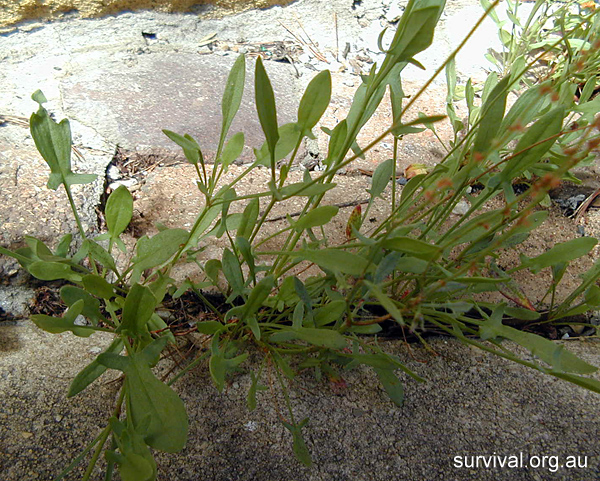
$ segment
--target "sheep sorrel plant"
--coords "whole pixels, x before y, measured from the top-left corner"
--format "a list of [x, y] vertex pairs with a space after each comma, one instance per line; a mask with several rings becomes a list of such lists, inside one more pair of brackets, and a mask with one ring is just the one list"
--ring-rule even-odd
[[[301, 99], [296, 122], [279, 126], [273, 89], [260, 57], [255, 66], [255, 102], [266, 143], [255, 151], [256, 160], [231, 182], [223, 183], [224, 174], [243, 151], [244, 133], [227, 134], [240, 105], [245, 81], [245, 57], [239, 55], [227, 80], [222, 102], [222, 129], [213, 163], [207, 163], [195, 139], [165, 130], [165, 134], [180, 146], [197, 173], [197, 186], [204, 199], [191, 230], [161, 227], [156, 235], [139, 239], [127, 265], [119, 266], [113, 256], [114, 249], [127, 250], [120, 237], [132, 219], [133, 197], [123, 185], [110, 194], [104, 212], [108, 233], [89, 239], [77, 220], [82, 241], [71, 256], [72, 235], [67, 234], [53, 251], [37, 238], [26, 237], [27, 246], [13, 252], [0, 248], [37, 279], [65, 281], [59, 293], [67, 308], [63, 316], [33, 315], [34, 324], [51, 333], [69, 332], [86, 338], [98, 331], [114, 333], [114, 341], [72, 381], [68, 396], [75, 396], [110, 368], [123, 373], [119, 398], [105, 428], [59, 479], [65, 476], [88, 452], [94, 451], [83, 480], [88, 480], [106, 442], [107, 480], [116, 464], [124, 481], [156, 479], [156, 465], [150, 448], [173, 453], [184, 448], [189, 427], [184, 405], [170, 385], [205, 358], [217, 390], [223, 391], [228, 374], [242, 366], [252, 350], [264, 360], [252, 377], [247, 406], [254, 410], [263, 377], [274, 373], [286, 400], [289, 416], [282, 422], [292, 435], [294, 453], [304, 465], [312, 462], [301, 432], [308, 420], [295, 420], [287, 385], [299, 369], [334, 375], [362, 364], [373, 369], [393, 403], [403, 404], [403, 387], [395, 372], [399, 369], [417, 381], [423, 380], [378, 346], [376, 334], [389, 323], [418, 337], [431, 327], [494, 354], [600, 393], [600, 382], [585, 376], [598, 370], [553, 341], [506, 325], [515, 318], [532, 324], [556, 321], [600, 306], [600, 261], [581, 275], [581, 284], [561, 302], [555, 302], [553, 294], [570, 261], [588, 254], [598, 241], [587, 236], [559, 244], [537, 257], [521, 256], [519, 265], [503, 271], [495, 261], [503, 251], [516, 249], [549, 215], [543, 207], [548, 192], [562, 180], [576, 179], [570, 170], [587, 159], [600, 141], [597, 131], [600, 121], [595, 117], [600, 97], [573, 95], [581, 68], [598, 70], [597, 59], [588, 52], [598, 51], [598, 17], [593, 12], [581, 18], [581, 24], [565, 30], [551, 48], [568, 48], [570, 36], [586, 31], [585, 46], [548, 81], [523, 87], [522, 79], [537, 59], [518, 57], [504, 77], [489, 75], [477, 106], [470, 81], [465, 90], [470, 115], [468, 133], [445, 146], [448, 155], [430, 171], [413, 176], [401, 190], [396, 186], [396, 154], [375, 169], [365, 212], [355, 209], [347, 223], [347, 241], [331, 246], [324, 227], [338, 214], [338, 207], [322, 203], [326, 192], [336, 188], [335, 174], [392, 132], [396, 149], [408, 134], [434, 126], [444, 115], [405, 120], [405, 115], [432, 80], [414, 97], [406, 99], [401, 86], [402, 69], [431, 44], [436, 25], [445, 5], [443, 0], [410, 0], [387, 49], [383, 34], [378, 43], [386, 55], [381, 65], [374, 65], [357, 89], [348, 116], [331, 130], [324, 172], [304, 174], [303, 182], [289, 183], [288, 174], [305, 136], [309, 138], [331, 100], [331, 78], [328, 70], [315, 75]], [[210, 338], [209, 347], [166, 384], [152, 373], [164, 350], [178, 339], [157, 312], [166, 299], [190, 293], [210, 310], [210, 316], [194, 325], [196, 330]], [[33, 95], [40, 109], [30, 117], [31, 132], [37, 147], [51, 169], [48, 188], [65, 188], [77, 219], [70, 186], [93, 181], [93, 176], [72, 173], [70, 162], [71, 134], [68, 120], [56, 123], [43, 107], [44, 97], [40, 90]], [[550, 304], [534, 305], [521, 295], [512, 274], [522, 270], [551, 269]], [[391, 126], [362, 150], [355, 140], [389, 91], [393, 110]], [[277, 203], [293, 198], [303, 202], [302, 214], [272, 235], [262, 234], [269, 214]], [[253, 169], [266, 168], [271, 173], [267, 191], [238, 196], [236, 187]], [[434, 74], [446, 69], [449, 86], [447, 115], [458, 133], [464, 127], [454, 112], [457, 85], [453, 69], [455, 51]], [[361, 226], [375, 200], [391, 190], [391, 213], [369, 232]], [[186, 262], [198, 266], [200, 282], [173, 280], [175, 266]], [[226, 241], [221, 258], [206, 259], [202, 250], [212, 236]], [[511, 302], [493, 304], [481, 300], [483, 291], [501, 291]], [[503, 340], [509, 340], [529, 350], [534, 360], [521, 359]], [[466, 197], [471, 205], [464, 216], [451, 216], [453, 208]], [[512, 189], [513, 179], [526, 177], [529, 187], [521, 194]], [[280, 250], [265, 250], [267, 240], [278, 238]], [[506, 102], [513, 91], [520, 96], [509, 109]], [[242, 214], [229, 212], [238, 203]]]

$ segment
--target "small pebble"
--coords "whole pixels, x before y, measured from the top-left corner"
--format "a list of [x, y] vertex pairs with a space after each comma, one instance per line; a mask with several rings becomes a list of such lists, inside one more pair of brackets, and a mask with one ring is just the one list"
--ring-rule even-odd
[[464, 215], [468, 212], [470, 208], [470, 204], [465, 200], [463, 199], [458, 202], [455, 206], [452, 211], [453, 214], [458, 215]]
[[258, 427], [258, 425], [256, 421], [250, 421], [245, 424], [244, 423], [244, 427], [247, 431], [252, 432], [256, 431]]
[[102, 350], [100, 347], [94, 346], [96, 347], [91, 347], [89, 350], [90, 353], [95, 355], [99, 354]]

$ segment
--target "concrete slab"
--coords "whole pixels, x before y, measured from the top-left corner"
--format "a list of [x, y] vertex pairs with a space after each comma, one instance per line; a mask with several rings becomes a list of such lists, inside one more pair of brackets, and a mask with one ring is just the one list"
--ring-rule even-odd
[[[296, 419], [311, 418], [303, 432], [315, 463], [311, 469], [302, 466], [291, 456], [291, 437], [278, 420], [278, 412], [288, 418], [279, 390], [259, 394], [257, 411], [248, 412], [245, 398], [251, 381], [249, 372], [258, 370], [257, 357], [242, 366], [245, 372], [228, 380], [226, 392], [220, 395], [212, 384], [204, 365], [174, 385], [185, 402], [190, 420], [190, 439], [181, 454], [158, 456], [159, 479], [231, 481], [292, 479], [296, 481], [420, 480], [537, 481], [555, 480], [588, 481], [600, 477], [600, 447], [596, 441], [600, 430], [600, 396], [542, 374], [496, 358], [451, 340], [432, 340], [432, 351], [396, 342], [382, 342], [382, 347], [397, 355], [428, 382], [420, 384], [400, 373], [406, 388], [406, 403], [401, 409], [390, 403], [371, 370], [363, 369], [342, 374], [348, 386], [340, 391], [326, 381], [318, 382], [307, 371], [291, 385], [291, 399]], [[53, 479], [101, 430], [117, 391], [110, 374], [75, 399], [64, 398], [70, 382], [80, 368], [93, 359], [93, 353], [109, 344], [109, 336], [95, 335], [85, 341], [68, 334], [50, 336], [26, 322], [0, 328], [0, 464], [4, 481]], [[522, 456], [532, 463], [518, 468], [456, 468], [456, 457], [470, 465], [473, 456]], [[588, 343], [570, 343], [566, 346], [589, 362], [600, 364], [599, 344], [592, 341]], [[577, 456], [588, 465], [579, 469], [553, 468], [547, 463], [565, 463], [568, 456]], [[546, 468], [534, 467], [538, 457], [557, 456], [546, 460]], [[82, 468], [66, 479], [81, 479]], [[102, 479], [98, 470], [92, 479]]]

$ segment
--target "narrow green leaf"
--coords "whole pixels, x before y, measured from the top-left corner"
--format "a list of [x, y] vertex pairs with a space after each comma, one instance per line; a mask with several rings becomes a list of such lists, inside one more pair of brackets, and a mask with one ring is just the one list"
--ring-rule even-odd
[[597, 379], [584, 377], [566, 373], [549, 371], [548, 373], [556, 377], [567, 381], [585, 388], [593, 392], [600, 393], [600, 383]]
[[137, 432], [132, 424], [118, 421], [116, 417], [111, 417], [109, 422], [113, 433], [113, 438], [118, 448], [119, 452], [112, 450], [107, 450], [105, 455], [108, 462], [117, 464], [119, 468], [119, 473], [122, 481], [155, 481], [157, 468], [153, 456], [145, 442], [143, 436]]
[[489, 98], [482, 107], [481, 112], [481, 118], [474, 144], [473, 151], [485, 154], [489, 151], [492, 145], [492, 141], [497, 138], [500, 127], [506, 108], [506, 100], [509, 92], [510, 82], [510, 77], [504, 77], [495, 87], [491, 92]]
[[[96, 359], [77, 374], [77, 376], [73, 379], [68, 392], [67, 397], [73, 397], [83, 390], [105, 372], [107, 368]], [[108, 352], [118, 354], [122, 351], [124, 346], [122, 338], [117, 338], [112, 342], [104, 352]]]
[[398, 379], [393, 370], [387, 369], [374, 368], [375, 371], [386, 392], [390, 398], [397, 406], [402, 407], [404, 400], [404, 390], [401, 381]]
[[325, 165], [329, 166], [332, 161], [340, 156], [341, 152], [346, 140], [348, 128], [346, 120], [344, 119], [336, 125], [332, 132], [328, 129], [322, 128], [323, 131], [327, 133], [331, 136], [329, 143], [327, 157], [324, 162]]
[[132, 259], [133, 265], [132, 282], [137, 282], [145, 270], [158, 266], [168, 261], [181, 247], [188, 239], [189, 233], [183, 229], [168, 229], [162, 231], [150, 238], [145, 236], [139, 239], [136, 250], [136, 256]]
[[440, 248], [435, 245], [409, 237], [403, 236], [399, 236], [384, 240], [381, 244], [383, 248], [405, 253], [418, 258], [426, 260], [431, 260], [438, 256], [440, 252]]
[[[244, 323], [253, 318], [256, 321], [254, 316], [263, 305], [264, 302], [271, 292], [275, 284], [275, 280], [273, 276], [270, 275], [265, 277], [254, 287], [249, 295], [242, 312], [241, 319]], [[254, 327], [252, 330], [257, 340], [260, 340], [260, 330], [256, 322]]]
[[378, 165], [376, 169], [373, 174], [372, 181], [372, 187], [368, 191], [373, 199], [380, 196], [384, 191], [391, 179], [393, 173], [394, 163], [394, 159], [387, 159]]
[[235, 241], [239, 251], [242, 255], [242, 256], [248, 267], [249, 272], [252, 282], [256, 283], [256, 272], [255, 257], [252, 251], [252, 247], [246, 238], [238, 236]]
[[298, 232], [302, 232], [303, 230], [328, 224], [334, 216], [338, 213], [339, 207], [326, 205], [324, 206], [320, 206], [304, 215], [300, 217], [298, 221], [292, 227]]
[[293, 450], [295, 455], [298, 460], [308, 467], [312, 466], [312, 460], [309, 452], [305, 442], [303, 438], [301, 430], [308, 422], [308, 418], [303, 420], [303, 421], [296, 425], [292, 424], [282, 421], [282, 423], [286, 429], [288, 429], [292, 435], [293, 439]]
[[[277, 162], [285, 158], [295, 149], [299, 142], [301, 137], [301, 132], [296, 123], [287, 123], [278, 128], [278, 133], [279, 137], [275, 146], [274, 161]], [[260, 149], [255, 149], [256, 164], [268, 167], [273, 159], [272, 158], [269, 146], [267, 142], [264, 142]]]
[[255, 372], [250, 372], [251, 377], [252, 381], [249, 390], [247, 398], [247, 406], [249, 411], [253, 411], [256, 407], [257, 403], [256, 397], [257, 391], [261, 391], [269, 389], [267, 387], [259, 383], [260, 378], [253, 373]]
[[396, 321], [401, 324], [404, 325], [403, 317], [398, 308], [392, 300], [378, 286], [370, 282], [365, 280], [365, 284], [369, 289], [372, 294], [376, 297], [379, 302], [386, 310], [390, 314], [391, 314]]
[[244, 238], [249, 239], [256, 224], [258, 218], [259, 212], [260, 207], [258, 198], [252, 198], [243, 211], [242, 219], [238, 227], [237, 231], [237, 235]]
[[502, 324], [503, 305], [495, 310], [490, 319], [480, 325], [480, 336], [482, 340], [494, 338], [506, 338], [516, 343], [529, 350], [532, 354], [551, 366], [555, 373], [563, 373], [590, 374], [596, 372], [598, 368], [587, 363], [562, 346], [532, 333], [524, 332]]
[[371, 266], [368, 260], [356, 254], [337, 249], [330, 249], [310, 250], [306, 249], [298, 252], [291, 253], [292, 256], [296, 256], [316, 264], [320, 267], [331, 271], [358, 276], [364, 274]]
[[47, 185], [50, 189], [55, 190], [63, 183], [67, 189], [71, 184], [85, 184], [93, 182], [97, 176], [92, 174], [74, 174], [71, 169], [71, 133], [69, 121], [64, 118], [60, 123], [56, 123], [50, 116], [42, 104], [47, 101], [42, 92], [38, 90], [32, 95], [32, 99], [40, 105], [37, 113], [33, 113], [30, 118], [30, 128], [36, 147], [50, 168], [51, 172]]
[[334, 323], [341, 319], [346, 310], [346, 300], [334, 300], [314, 310], [313, 316], [316, 327], [320, 327]]
[[71, 308], [77, 301], [82, 300], [84, 303], [84, 307], [81, 313], [84, 317], [88, 318], [95, 325], [99, 321], [104, 319], [100, 311], [100, 301], [84, 290], [74, 286], [67, 285], [62, 287], [60, 291], [60, 296], [64, 303]]
[[404, 11], [389, 49], [389, 53], [396, 62], [403, 61], [409, 61], [413, 56], [429, 47], [433, 40], [433, 36], [436, 25], [443, 11], [445, 4], [445, 0], [410, 0]]
[[88, 337], [98, 330], [91, 326], [80, 326], [75, 324], [75, 320], [82, 313], [84, 306], [84, 300], [78, 300], [67, 310], [62, 318], [57, 318], [45, 315], [37, 314], [31, 316], [31, 320], [35, 323], [38, 328], [50, 333], [60, 333], [70, 331], [75, 335], [79, 337]]
[[105, 211], [105, 215], [107, 226], [112, 238], [117, 238], [127, 227], [132, 218], [133, 208], [133, 198], [130, 192], [125, 186], [121, 185], [111, 193], [106, 203]]
[[541, 269], [552, 266], [560, 262], [567, 262], [578, 258], [590, 252], [598, 242], [597, 238], [587, 237], [579, 237], [563, 243], [559, 243], [545, 253], [533, 258], [528, 258], [522, 255], [522, 260], [520, 268], [529, 268], [534, 274], [538, 273]]
[[561, 131], [563, 122], [566, 112], [563, 107], [557, 107], [543, 116], [534, 123], [521, 138], [515, 148], [514, 152], [519, 153], [509, 161], [501, 173], [490, 181], [490, 186], [498, 185], [505, 181], [509, 181], [520, 175], [534, 164], [540, 161], [557, 140], [557, 134]]
[[315, 76], [308, 85], [301, 99], [298, 111], [298, 123], [299, 129], [303, 132], [310, 131], [318, 122], [328, 107], [331, 97], [331, 75], [328, 70], [324, 70]]
[[107, 250], [99, 244], [94, 241], [90, 239], [86, 239], [83, 243], [88, 245], [88, 253], [95, 261], [99, 263], [103, 266], [113, 271], [113, 272], [117, 272], [116, 264], [111, 254], [109, 254]]
[[133, 337], [139, 337], [147, 333], [146, 325], [154, 312], [157, 302], [155, 296], [149, 288], [136, 283], [132, 287], [127, 295], [123, 309], [121, 324], [116, 332], [123, 332]]
[[222, 125], [219, 143], [218, 152], [221, 152], [222, 148], [231, 125], [240, 107], [244, 89], [245, 79], [245, 59], [244, 55], [240, 55], [236, 60], [229, 74], [223, 96], [222, 101]]
[[72, 240], [73, 237], [72, 234], [65, 234], [61, 239], [56, 249], [56, 253], [55, 254], [56, 256], [66, 258], [68, 254]]
[[63, 279], [74, 282], [81, 282], [82, 278], [79, 274], [75, 273], [69, 265], [67, 264], [57, 262], [35, 261], [28, 265], [27, 269], [29, 273], [38, 279], [47, 281]]
[[310, 328], [303, 327], [301, 328], [292, 330], [297, 338], [314, 345], [330, 349], [343, 349], [347, 344], [346, 340], [338, 331], [322, 328]]
[[143, 433], [145, 442], [153, 448], [172, 453], [180, 451], [186, 443], [188, 430], [188, 418], [182, 401], [172, 389], [155, 377], [148, 362], [148, 358], [155, 358], [156, 352], [160, 353], [167, 343], [167, 337], [160, 337], [147, 346], [142, 353], [133, 353], [126, 357], [111, 353], [103, 353], [98, 356], [98, 361], [103, 365], [110, 368], [121, 370], [126, 374], [125, 383], [127, 398], [127, 410], [136, 431]]
[[163, 129], [163, 133], [171, 140], [181, 147], [188, 162], [193, 165], [197, 165], [202, 158], [201, 150], [198, 144], [192, 137], [187, 134], [183, 136], [169, 130]]
[[[274, 159], [275, 149], [279, 136], [276, 109], [274, 93], [269, 79], [263, 65], [262, 58], [258, 55], [255, 71], [255, 99], [258, 116], [263, 131], [271, 154], [271, 159]], [[274, 165], [270, 166], [274, 169]]]
[[241, 154], [243, 150], [245, 138], [243, 132], [238, 132], [231, 137], [225, 146], [221, 155], [221, 162], [225, 168], [226, 168], [238, 158]]
[[222, 270], [233, 292], [234, 296], [240, 295], [243, 291], [244, 287], [244, 278], [238, 258], [227, 248], [225, 248], [223, 253], [222, 262]]

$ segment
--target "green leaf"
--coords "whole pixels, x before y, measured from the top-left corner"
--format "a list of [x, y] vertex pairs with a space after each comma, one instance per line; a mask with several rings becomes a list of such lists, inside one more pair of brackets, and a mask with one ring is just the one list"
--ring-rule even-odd
[[384, 191], [390, 181], [393, 173], [394, 163], [394, 159], [388, 159], [383, 162], [379, 164], [373, 174], [372, 181], [372, 187], [368, 191], [373, 199], [380, 196]]
[[556, 377], [567, 381], [585, 388], [589, 390], [600, 394], [600, 383], [597, 379], [584, 377], [566, 373], [549, 371], [548, 373]]
[[506, 108], [506, 100], [508, 95], [510, 84], [510, 77], [504, 77], [495, 87], [490, 94], [489, 98], [482, 107], [481, 114], [481, 118], [474, 144], [473, 151], [485, 154], [489, 151], [492, 145], [492, 141], [497, 138], [500, 127]]
[[238, 236], [235, 241], [237, 247], [248, 267], [249, 272], [252, 282], [256, 283], [256, 272], [255, 257], [252, 251], [252, 247], [246, 238]]
[[337, 350], [342, 349], [347, 345], [346, 339], [338, 331], [322, 328], [312, 328], [302, 327], [300, 328], [285, 328], [270, 336], [270, 340], [273, 342], [286, 342], [295, 339], [299, 339], [314, 345], [325, 348]]
[[183, 136], [174, 132], [164, 129], [163, 132], [170, 139], [174, 142], [181, 147], [188, 162], [193, 165], [197, 165], [199, 161], [203, 161], [203, 157], [200, 148], [198, 144], [192, 137], [187, 134]]
[[247, 352], [236, 357], [232, 358], [225, 358], [223, 353], [219, 350], [218, 345], [219, 337], [214, 335], [211, 350], [212, 348], [212, 354], [209, 361], [209, 370], [212, 378], [219, 392], [223, 391], [225, 384], [225, 378], [228, 372], [232, 372], [242, 363], [247, 359], [249, 355]]
[[256, 62], [255, 75], [255, 102], [260, 123], [265, 136], [268, 147], [271, 154], [272, 163], [271, 168], [275, 169], [274, 162], [275, 149], [279, 136], [275, 100], [274, 93], [269, 79], [263, 65], [262, 59], [259, 55]]
[[55, 190], [62, 184], [67, 188], [74, 184], [85, 184], [93, 182], [97, 176], [92, 174], [74, 174], [71, 169], [71, 133], [69, 121], [64, 118], [60, 123], [56, 123], [48, 114], [42, 104], [48, 101], [39, 89], [32, 95], [32, 99], [39, 104], [38, 112], [31, 115], [29, 123], [32, 137], [38, 150], [50, 168], [51, 172], [47, 185], [50, 189]]
[[329, 166], [332, 161], [340, 156], [346, 140], [348, 128], [346, 120], [344, 119], [336, 125], [332, 132], [328, 129], [324, 128], [321, 129], [326, 133], [330, 134], [331, 137], [329, 142], [327, 158], [323, 161], [325, 165]]
[[253, 411], [256, 407], [257, 403], [256, 398], [257, 391], [261, 391], [269, 389], [267, 387], [259, 383], [259, 377], [254, 374], [254, 372], [250, 372], [251, 377], [252, 381], [248, 394], [247, 399], [247, 406], [249, 411]]
[[31, 316], [31, 320], [35, 323], [38, 328], [50, 333], [60, 333], [70, 331], [78, 337], [88, 337], [98, 330], [91, 326], [80, 326], [75, 324], [75, 320], [82, 312], [84, 308], [84, 300], [78, 300], [67, 310], [62, 318], [57, 318], [45, 315], [37, 314]]
[[590, 252], [598, 242], [597, 238], [587, 237], [579, 237], [566, 242], [557, 244], [545, 253], [533, 258], [529, 258], [525, 256], [521, 256], [521, 266], [518, 268], [529, 268], [533, 274], [538, 273], [541, 269], [552, 266], [560, 262], [567, 262], [580, 257]]
[[106, 458], [109, 463], [116, 463], [119, 467], [119, 473], [122, 481], [156, 481], [156, 464], [152, 455], [141, 434], [139, 434], [131, 424], [118, 421], [116, 417], [111, 417], [110, 424], [113, 434], [113, 438], [120, 452], [112, 450], [106, 451]]
[[314, 310], [313, 316], [316, 327], [321, 327], [325, 325], [337, 322], [342, 317], [346, 310], [346, 300], [334, 300]]
[[[107, 368], [96, 359], [77, 374], [77, 376], [73, 379], [68, 392], [67, 397], [73, 397], [83, 390], [105, 372]], [[104, 352], [119, 354], [123, 350], [124, 344], [122, 338], [116, 338]]]
[[242, 219], [238, 227], [237, 231], [237, 235], [244, 238], [249, 239], [256, 224], [258, 218], [259, 212], [260, 207], [258, 198], [253, 198], [244, 209]]
[[[499, 130], [506, 133], [509, 127], [519, 125], [523, 127], [527, 126], [540, 112], [544, 104], [548, 102], [547, 97], [542, 94], [541, 89], [549, 87], [550, 83], [542, 83], [541, 85], [528, 89], [520, 95], [504, 118]], [[515, 131], [513, 136], [517, 135], [519, 131]]]
[[100, 311], [100, 301], [84, 290], [74, 286], [67, 285], [62, 287], [60, 291], [60, 296], [64, 303], [71, 308], [77, 301], [82, 300], [84, 303], [84, 307], [81, 313], [84, 317], [88, 318], [95, 325], [99, 321], [104, 319]]
[[301, 99], [298, 111], [298, 123], [299, 129], [303, 132], [310, 131], [318, 122], [328, 107], [331, 97], [331, 75], [328, 70], [324, 70], [315, 76], [308, 85]]
[[244, 289], [244, 280], [243, 275], [239, 261], [236, 255], [235, 255], [227, 248], [225, 248], [223, 253], [222, 262], [222, 270], [232, 290], [232, 295], [235, 296], [241, 295]]
[[386, 392], [390, 398], [397, 406], [402, 407], [404, 400], [404, 391], [402, 383], [397, 377], [392, 369], [373, 368], [377, 375]]
[[67, 257], [72, 240], [73, 237], [72, 234], [65, 234], [61, 239], [56, 249], [56, 253], [55, 254], [56, 256], [65, 258]]
[[301, 232], [306, 229], [324, 225], [329, 223], [334, 216], [338, 213], [339, 207], [326, 205], [324, 206], [320, 206], [300, 217], [298, 221], [293, 226], [294, 230]]
[[196, 324], [197, 331], [203, 334], [212, 335], [218, 332], [224, 325], [217, 321], [201, 321]]
[[368, 260], [356, 254], [337, 249], [331, 249], [309, 250], [307, 249], [291, 253], [290, 255], [299, 257], [305, 260], [315, 263], [320, 267], [331, 271], [358, 276], [362, 275], [369, 270], [371, 266]]
[[443, 11], [445, 4], [445, 0], [410, 0], [404, 11], [389, 49], [388, 52], [396, 62], [405, 61], [409, 61], [413, 56], [429, 47], [433, 40], [433, 36], [436, 25]]
[[563, 122], [566, 112], [563, 107], [557, 107], [543, 116], [534, 123], [521, 138], [513, 151], [518, 154], [510, 160], [500, 174], [494, 177], [488, 185], [491, 187], [500, 184], [505, 181], [507, 182], [520, 175], [534, 164], [542, 159], [545, 154], [547, 153], [557, 140], [557, 134], [561, 131]]
[[218, 275], [219, 271], [222, 271], [222, 264], [220, 260], [216, 259], [209, 259], [205, 264], [204, 269], [206, 274], [215, 286], [218, 282]]
[[[246, 322], [251, 318], [253, 318], [260, 308], [263, 307], [263, 304], [271, 292], [275, 285], [275, 280], [273, 276], [270, 275], [263, 278], [251, 291], [245, 304], [244, 304], [241, 316], [241, 321]], [[260, 340], [260, 330], [257, 323], [256, 326], [252, 329], [253, 333], [257, 340]]]
[[600, 305], [600, 288], [596, 285], [591, 285], [585, 292], [585, 302], [590, 306], [596, 307]]
[[[296, 123], [287, 123], [278, 128], [279, 137], [275, 147], [274, 160], [277, 162], [283, 159], [295, 149], [300, 140], [301, 133]], [[267, 141], [257, 151], [255, 148], [255, 154], [257, 159], [256, 164], [268, 167], [272, 159], [269, 147]]]
[[386, 310], [390, 314], [391, 314], [396, 321], [401, 324], [404, 325], [403, 317], [400, 311], [393, 301], [376, 285], [366, 280], [365, 279], [365, 284], [369, 289], [372, 294], [376, 297], [379, 302]]
[[131, 353], [126, 357], [111, 353], [103, 353], [98, 356], [98, 361], [106, 367], [123, 371], [125, 375], [125, 385], [127, 400], [127, 415], [131, 420], [136, 431], [142, 433], [147, 444], [156, 449], [171, 453], [180, 451], [186, 443], [188, 430], [188, 418], [182, 401], [173, 390], [154, 376], [150, 366], [156, 363], [160, 353], [167, 343], [167, 337], [159, 337], [150, 344], [140, 353]]
[[480, 336], [482, 340], [497, 338], [506, 338], [529, 350], [533, 354], [552, 367], [555, 373], [565, 373], [588, 374], [593, 373], [597, 371], [597, 367], [589, 364], [579, 358], [562, 346], [532, 333], [524, 332], [502, 324], [503, 304], [495, 310], [490, 318], [480, 325]]
[[402, 252], [415, 257], [426, 260], [431, 260], [438, 256], [440, 252], [440, 247], [409, 237], [403, 236], [399, 236], [383, 240], [381, 244], [383, 248], [392, 250]]
[[168, 261], [181, 247], [188, 239], [189, 233], [183, 229], [168, 229], [162, 231], [150, 238], [145, 236], [139, 239], [137, 244], [136, 255], [132, 260], [133, 264], [132, 282], [137, 282], [145, 270], [158, 266]]
[[38, 279], [48, 281], [64, 279], [73, 282], [81, 282], [82, 278], [79, 274], [75, 273], [69, 265], [67, 264], [57, 262], [35, 261], [28, 265], [27, 269], [29, 273]]
[[147, 334], [146, 325], [150, 319], [156, 307], [157, 301], [151, 290], [148, 287], [135, 283], [127, 295], [123, 309], [121, 324], [116, 332], [123, 332], [133, 337], [140, 337]]
[[105, 299], [110, 299], [115, 296], [114, 290], [111, 284], [106, 281], [103, 277], [94, 274], [90, 274], [83, 277], [82, 281], [85, 288], [88, 292], [94, 296]]
[[298, 460], [308, 467], [312, 466], [312, 460], [310, 454], [303, 438], [301, 430], [308, 423], [308, 417], [298, 424], [291, 424], [283, 420], [282, 423], [286, 429], [288, 429], [292, 435], [293, 439], [293, 450], [295, 455]]
[[245, 59], [244, 55], [240, 55], [236, 60], [229, 74], [223, 96], [222, 101], [222, 125], [218, 151], [221, 152], [223, 146], [230, 127], [240, 107], [244, 89], [245, 79]]
[[243, 132], [238, 132], [231, 137], [227, 143], [221, 155], [221, 162], [225, 168], [226, 168], [238, 158], [241, 154], [243, 150], [245, 138]]
[[92, 240], [87, 239], [82, 243], [87, 246], [88, 253], [94, 260], [98, 262], [103, 266], [111, 270], [116, 273], [117, 271], [116, 265], [114, 260], [111, 254], [99, 244]]
[[112, 192], [108, 198], [105, 209], [105, 216], [108, 229], [113, 239], [119, 237], [122, 232], [127, 228], [132, 217], [133, 209], [133, 198], [126, 186], [120, 185], [117, 189]]

